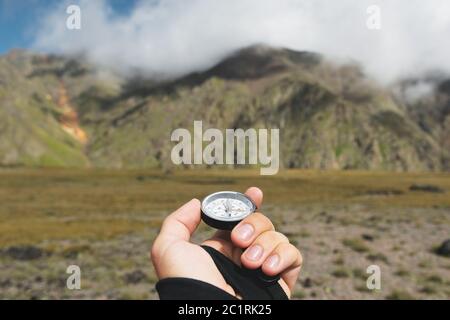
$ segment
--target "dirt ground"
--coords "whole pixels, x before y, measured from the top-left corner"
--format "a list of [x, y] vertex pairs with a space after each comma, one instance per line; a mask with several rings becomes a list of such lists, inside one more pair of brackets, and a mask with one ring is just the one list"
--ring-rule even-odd
[[[303, 299], [450, 299], [450, 258], [436, 254], [436, 248], [450, 237], [450, 174], [409, 174], [312, 172], [292, 171], [268, 180], [246, 171], [176, 173], [169, 176], [158, 172], [116, 172], [40, 170], [3, 170], [0, 176], [0, 299], [157, 299], [154, 285], [157, 280], [149, 259], [149, 249], [163, 218], [180, 204], [194, 197], [201, 197], [211, 192], [227, 189], [242, 191], [250, 185], [260, 186], [265, 192], [265, 202], [261, 210], [273, 220], [278, 230], [286, 234], [302, 252], [305, 262], [293, 297]], [[381, 269], [381, 290], [369, 290], [366, 285], [366, 268], [375, 264]], [[70, 290], [65, 286], [68, 275], [66, 270], [69, 265], [78, 265], [81, 270], [81, 290]], [[205, 239], [213, 231], [203, 224], [195, 235], [194, 241]], [[434, 185], [440, 190], [413, 190], [412, 185]]]

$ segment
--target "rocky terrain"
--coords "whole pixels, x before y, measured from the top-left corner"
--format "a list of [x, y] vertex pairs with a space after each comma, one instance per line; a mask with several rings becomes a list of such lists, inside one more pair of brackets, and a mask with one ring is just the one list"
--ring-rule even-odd
[[[179, 127], [192, 129], [193, 120], [202, 120], [205, 128], [281, 128], [280, 149], [282, 167], [289, 168], [357, 169], [404, 171], [437, 171], [449, 169], [450, 95], [448, 78], [442, 75], [435, 75], [422, 79], [408, 79], [386, 89], [366, 76], [356, 64], [338, 65], [317, 54], [254, 45], [237, 52], [209, 70], [162, 82], [135, 76], [126, 78], [111, 71], [95, 68], [79, 59], [38, 54], [17, 50], [0, 57], [0, 165], [9, 166], [140, 168], [170, 167], [171, 132]], [[423, 81], [433, 88], [422, 95], [417, 94]]]
[[[285, 234], [302, 252], [305, 262], [293, 297], [305, 299], [450, 299], [450, 196], [450, 176], [446, 174], [377, 173], [359, 172], [285, 171], [274, 177], [262, 177], [253, 171], [243, 170], [213, 171], [181, 171], [168, 175], [157, 171], [48, 170], [0, 170], [0, 298], [43, 299], [157, 299], [154, 285], [157, 280], [149, 259], [149, 250], [164, 217], [179, 205], [195, 197], [201, 198], [211, 192], [225, 189], [244, 190], [251, 185], [258, 185], [266, 192], [262, 212], [270, 217], [278, 229]], [[81, 268], [81, 290], [69, 290], [66, 286], [67, 277], [66, 268], [75, 264]], [[366, 285], [367, 269], [371, 265], [378, 265], [381, 271], [381, 290], [369, 290]], [[193, 240], [199, 242], [212, 233], [211, 228], [202, 223]]]

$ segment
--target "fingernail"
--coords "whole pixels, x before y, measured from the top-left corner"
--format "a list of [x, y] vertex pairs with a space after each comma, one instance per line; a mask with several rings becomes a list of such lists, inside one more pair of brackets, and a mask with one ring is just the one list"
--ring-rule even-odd
[[240, 226], [239, 226], [236, 231], [238, 238], [244, 241], [248, 241], [250, 239], [254, 232], [254, 229], [252, 225], [248, 224], [244, 224]]
[[266, 262], [267, 266], [271, 269], [275, 269], [278, 265], [280, 260], [279, 256], [276, 254], [268, 258]]
[[263, 253], [263, 248], [259, 245], [255, 245], [251, 247], [246, 251], [246, 257], [250, 260], [256, 261], [260, 259]]

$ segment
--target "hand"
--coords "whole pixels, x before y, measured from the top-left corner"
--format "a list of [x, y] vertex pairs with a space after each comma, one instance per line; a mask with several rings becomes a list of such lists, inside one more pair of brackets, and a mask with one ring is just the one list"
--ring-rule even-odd
[[[255, 269], [262, 267], [263, 272], [271, 276], [280, 274], [281, 278], [279, 283], [289, 298], [294, 287], [300, 272], [302, 261], [301, 253], [290, 243], [286, 236], [274, 230], [274, 226], [268, 218], [260, 213], [253, 213], [242, 221], [231, 231], [217, 231], [213, 237], [202, 243], [217, 250], [238, 264], [250, 269]], [[152, 247], [151, 256], [157, 274], [160, 279], [176, 277], [182, 277], [200, 280], [218, 287], [234, 296], [239, 297], [232, 287], [228, 285], [208, 253], [198, 245], [190, 242], [190, 238], [201, 221], [201, 205], [199, 200], [193, 199], [167, 217], [163, 223], [161, 230]], [[246, 195], [250, 197], [257, 207], [261, 207], [263, 195], [260, 189], [253, 187], [247, 190]]]

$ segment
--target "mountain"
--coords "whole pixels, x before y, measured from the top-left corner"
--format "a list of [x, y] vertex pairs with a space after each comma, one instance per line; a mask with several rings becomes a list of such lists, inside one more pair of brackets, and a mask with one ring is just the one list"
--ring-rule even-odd
[[[439, 144], [442, 149], [443, 154], [447, 154], [450, 149], [450, 79], [438, 74], [425, 77], [421, 79], [410, 79], [403, 81], [399, 84], [400, 97], [406, 102], [407, 111], [410, 116], [419, 126], [422, 130], [432, 137]], [[419, 96], [410, 101], [410, 91], [414, 92], [423, 90], [423, 88], [431, 92]], [[450, 164], [448, 156], [442, 156], [443, 168], [450, 168]]]
[[158, 82], [141, 77], [125, 78], [109, 70], [92, 67], [81, 59], [37, 54], [26, 51], [15, 50], [0, 58], [0, 164], [6, 166], [112, 167], [116, 168], [171, 167], [170, 152], [174, 144], [170, 140], [171, 132], [178, 127], [192, 129], [194, 120], [202, 120], [205, 128], [280, 128], [280, 154], [283, 167], [300, 168], [391, 170], [401, 171], [446, 170], [450, 168], [449, 154], [450, 140], [450, 80], [443, 78], [435, 79], [435, 91], [413, 100], [407, 98], [405, 92], [411, 91], [418, 79], [399, 83], [396, 88], [386, 89], [365, 76], [358, 64], [338, 65], [315, 53], [295, 51], [258, 45], [239, 50], [210, 69], [170, 81]]

